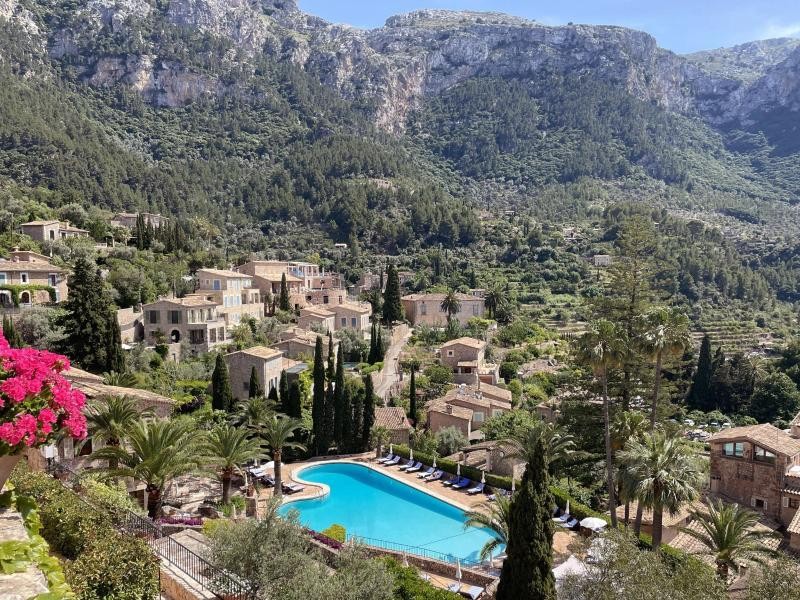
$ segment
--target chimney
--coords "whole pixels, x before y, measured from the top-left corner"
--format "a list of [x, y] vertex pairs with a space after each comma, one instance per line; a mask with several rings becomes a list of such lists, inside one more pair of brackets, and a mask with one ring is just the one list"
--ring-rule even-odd
[[446, 412], [451, 415], [452, 413], [453, 408], [451, 404], [447, 404], [446, 407]]

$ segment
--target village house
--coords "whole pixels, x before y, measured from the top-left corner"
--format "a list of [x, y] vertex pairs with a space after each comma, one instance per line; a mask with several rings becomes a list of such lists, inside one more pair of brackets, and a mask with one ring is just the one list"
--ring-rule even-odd
[[599, 267], [607, 267], [612, 265], [612, 259], [611, 255], [603, 254], [598, 254], [593, 256], [592, 261], [594, 266]]
[[269, 293], [274, 296], [280, 293], [281, 280], [285, 274], [292, 308], [296, 310], [312, 305], [334, 305], [341, 304], [347, 301], [347, 291], [342, 287], [343, 282], [341, 276], [334, 272], [326, 272], [317, 265], [313, 263], [264, 260], [252, 260], [236, 268], [238, 272], [251, 275], [254, 279], [256, 287], [260, 289], [263, 295]]
[[347, 329], [351, 329], [362, 332], [370, 330], [371, 324], [371, 319], [372, 311], [371, 306], [367, 303], [344, 302], [337, 305], [330, 306], [328, 309], [334, 313], [335, 317], [335, 330]]
[[10, 259], [0, 259], [0, 308], [8, 310], [16, 308], [28, 308], [35, 305], [64, 301], [68, 296], [67, 277], [67, 271], [52, 264], [49, 258], [33, 251], [15, 249], [10, 252]]
[[163, 342], [169, 346], [169, 355], [174, 360], [179, 360], [181, 356], [181, 346], [185, 345], [186, 350], [193, 355], [209, 351], [224, 343], [226, 338], [226, 328], [225, 319], [218, 313], [219, 305], [216, 301], [209, 300], [201, 296], [188, 296], [184, 298], [167, 298], [143, 305], [144, 323], [144, 342], [153, 345]]
[[460, 384], [447, 392], [444, 396], [431, 402], [438, 404], [443, 403], [471, 410], [471, 430], [478, 430], [488, 418], [508, 412], [512, 409], [512, 396], [510, 391], [496, 386], [484, 384], [477, 386], [469, 386], [465, 384]]
[[250, 276], [228, 270], [212, 269], [199, 269], [196, 274], [198, 287], [194, 294], [190, 294], [189, 297], [201, 297], [218, 305], [218, 314], [224, 318], [228, 328], [238, 325], [244, 316], [260, 320], [264, 315], [264, 308], [259, 290], [253, 287], [253, 280]]
[[52, 241], [76, 237], [89, 237], [89, 231], [72, 226], [68, 221], [64, 222], [54, 219], [52, 220], [43, 220], [27, 222], [20, 225], [21, 231], [26, 235], [39, 242]]
[[[447, 322], [447, 313], [441, 306], [446, 294], [442, 293], [431, 293], [427, 294], [412, 294], [401, 297], [401, 301], [406, 317], [413, 326], [424, 324], [434, 327], [444, 327]], [[484, 299], [457, 292], [456, 296], [460, 303], [460, 311], [453, 316], [462, 326], [466, 326], [469, 320], [475, 317], [483, 317], [485, 309]]]
[[263, 296], [271, 295], [276, 298], [280, 295], [281, 281], [285, 276], [288, 292], [292, 295], [300, 295], [302, 288], [303, 280], [293, 275], [288, 272], [288, 263], [284, 261], [252, 260], [234, 269], [240, 273], [250, 275], [253, 279], [254, 286], [258, 288]]
[[136, 228], [138, 217], [141, 213], [145, 225], [150, 225], [154, 228], [158, 228], [166, 224], [170, 220], [162, 215], [145, 212], [135, 213], [121, 212], [116, 214], [110, 221], [110, 225], [118, 227], [124, 227], [132, 230]]
[[499, 366], [495, 364], [489, 364], [485, 363], [486, 342], [471, 337], [463, 337], [447, 342], [440, 347], [440, 361], [442, 365], [452, 369], [455, 383], [476, 384], [480, 381], [494, 386], [499, 380]]
[[[286, 357], [297, 360], [303, 360], [312, 359], [314, 355], [318, 334], [298, 327], [292, 327], [280, 333], [280, 341], [272, 345], [272, 347], [281, 351]], [[328, 349], [328, 337], [322, 334], [323, 350], [325, 357], [327, 357]], [[339, 340], [334, 338], [334, 357], [336, 357], [339, 349]]]
[[123, 345], [128, 345], [144, 340], [143, 312], [132, 307], [117, 310], [117, 320], [120, 328], [121, 340]]
[[443, 429], [450, 427], [454, 427], [460, 431], [467, 439], [473, 439], [472, 428], [473, 412], [471, 409], [451, 404], [443, 399], [438, 399], [430, 402], [426, 405], [427, 421], [428, 430], [434, 434]]
[[408, 445], [410, 441], [410, 436], [412, 427], [402, 407], [376, 407], [374, 413], [375, 415], [374, 426], [384, 428], [389, 431], [390, 439], [390, 443]]
[[228, 367], [232, 393], [237, 400], [244, 400], [248, 398], [250, 377], [252, 369], [255, 368], [259, 383], [265, 395], [278, 387], [281, 373], [284, 369], [284, 360], [283, 353], [279, 350], [263, 346], [256, 346], [228, 354], [224, 358]]
[[792, 423], [792, 435], [769, 424], [764, 424], [733, 428], [716, 433], [711, 438], [710, 491], [743, 505], [747, 506], [784, 525], [790, 534], [792, 547], [800, 549], [800, 461], [800, 439], [794, 437], [800, 429], [799, 415]]
[[323, 332], [332, 332], [335, 328], [335, 321], [336, 317], [335, 313], [321, 306], [317, 306], [311, 305], [299, 310], [298, 324], [301, 328], [310, 330], [312, 329]]

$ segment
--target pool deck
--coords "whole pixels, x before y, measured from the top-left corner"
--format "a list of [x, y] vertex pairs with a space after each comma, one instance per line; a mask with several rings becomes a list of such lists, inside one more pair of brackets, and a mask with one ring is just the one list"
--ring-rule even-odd
[[469, 495], [464, 490], [453, 490], [438, 481], [427, 484], [418, 478], [416, 473], [406, 474], [396, 466], [384, 467], [377, 463], [373, 452], [364, 454], [341, 457], [333, 457], [288, 464], [285, 467], [288, 479], [307, 486], [302, 492], [290, 495], [284, 495], [284, 502], [290, 502], [303, 499], [319, 497], [328, 493], [327, 486], [304, 481], [298, 473], [304, 468], [318, 464], [335, 462], [359, 464], [365, 466], [457, 507], [462, 511], [487, 510], [491, 504], [486, 495], [482, 494]]

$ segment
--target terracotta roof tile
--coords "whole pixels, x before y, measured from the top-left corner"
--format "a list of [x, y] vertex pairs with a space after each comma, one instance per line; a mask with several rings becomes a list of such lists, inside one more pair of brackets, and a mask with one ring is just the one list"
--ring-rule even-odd
[[711, 436], [709, 442], [716, 443], [738, 440], [748, 440], [776, 453], [788, 456], [793, 456], [800, 453], [800, 441], [770, 424], [761, 424], [734, 428], [721, 431]]
[[375, 416], [374, 426], [381, 427], [391, 430], [406, 430], [411, 429], [411, 425], [406, 416], [405, 411], [402, 407], [376, 407], [374, 412]]
[[440, 347], [444, 348], [456, 345], [461, 345], [476, 349], [482, 348], [486, 346], [486, 342], [474, 338], [468, 337], [462, 337], [447, 342]]

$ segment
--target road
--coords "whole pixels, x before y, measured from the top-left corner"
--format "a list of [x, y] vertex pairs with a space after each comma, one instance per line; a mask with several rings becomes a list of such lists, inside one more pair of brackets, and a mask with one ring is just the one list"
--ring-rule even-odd
[[384, 367], [382, 372], [383, 376], [381, 384], [376, 387], [375, 391], [376, 395], [382, 399], [386, 405], [390, 393], [395, 385], [401, 381], [401, 370], [398, 359], [401, 352], [411, 335], [412, 331], [409, 327], [409, 330], [404, 337], [396, 343], [389, 346], [384, 357]]

